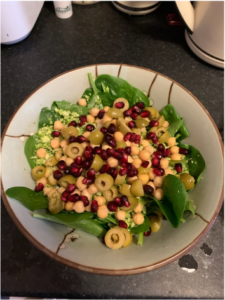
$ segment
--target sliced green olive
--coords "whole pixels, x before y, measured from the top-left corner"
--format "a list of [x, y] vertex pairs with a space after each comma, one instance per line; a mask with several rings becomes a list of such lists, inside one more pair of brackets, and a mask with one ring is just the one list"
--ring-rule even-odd
[[159, 143], [166, 143], [168, 140], [170, 136], [169, 132], [167, 130], [166, 132], [162, 134], [159, 138]]
[[137, 128], [143, 128], [149, 125], [149, 122], [147, 120], [143, 119], [139, 119], [135, 120], [135, 121]]
[[144, 192], [142, 183], [140, 179], [138, 179], [134, 181], [133, 182], [131, 186], [130, 191], [132, 195], [137, 197], [144, 196]]
[[153, 232], [157, 232], [160, 229], [162, 221], [161, 220], [158, 216], [155, 215], [151, 215], [148, 217], [150, 222], [151, 227], [151, 231]]
[[89, 141], [93, 144], [96, 145], [100, 145], [102, 143], [104, 136], [104, 134], [99, 130], [96, 130], [92, 131], [90, 135], [88, 137]]
[[141, 167], [138, 168], [138, 172], [139, 176], [141, 174], [149, 174], [150, 170], [150, 168], [145, 168], [141, 166]]
[[47, 179], [49, 184], [53, 186], [57, 184], [58, 181], [54, 178], [53, 173], [50, 175], [49, 175]]
[[184, 173], [180, 175], [180, 180], [184, 185], [186, 190], [189, 190], [193, 188], [195, 184], [195, 180], [194, 177], [187, 173]]
[[55, 154], [55, 159], [56, 157], [57, 161], [59, 161], [63, 153], [63, 149], [62, 148], [58, 150], [57, 150]]
[[158, 127], [153, 127], [148, 131], [151, 132], [156, 132], [157, 128]]
[[124, 176], [119, 175], [119, 172], [114, 182], [115, 185], [119, 185], [123, 184], [125, 180], [127, 175], [122, 175]]
[[113, 185], [113, 178], [108, 174], [102, 174], [98, 176], [95, 180], [95, 185], [100, 192], [103, 192], [111, 189]]
[[158, 128], [161, 127], [162, 127], [162, 126], [165, 121], [165, 120], [164, 116], [160, 116], [158, 120], [157, 120], [159, 124], [158, 127]]
[[64, 128], [62, 129], [61, 134], [68, 142], [70, 136], [78, 136], [79, 134], [78, 130], [74, 127], [72, 126], [68, 126], [70, 127]]
[[94, 171], [99, 171], [103, 165], [104, 163], [101, 157], [97, 154], [94, 156], [94, 158], [90, 168], [94, 168], [96, 170]]
[[121, 148], [126, 148], [127, 146], [127, 144], [123, 141], [117, 141], [116, 144], [116, 149]]
[[106, 234], [104, 239], [105, 241], [105, 243], [108, 248], [116, 250], [122, 247], [125, 241], [125, 236], [123, 232], [121, 231], [119, 226], [116, 226], [108, 230]]
[[113, 107], [115, 107], [116, 103], [121, 102], [124, 104], [124, 107], [119, 109], [123, 112], [128, 109], [129, 109], [129, 102], [124, 98], [119, 98], [115, 100], [113, 104]]
[[138, 128], [132, 128], [132, 130], [131, 131], [138, 135], [142, 134], [141, 133], [140, 129]]
[[68, 145], [66, 149], [66, 153], [70, 158], [74, 159], [78, 156], [82, 156], [84, 152], [84, 148], [81, 144], [77, 143], [72, 143]]
[[53, 193], [49, 199], [48, 207], [51, 214], [56, 214], [60, 212], [64, 207], [63, 203], [61, 199], [61, 194], [57, 191]]
[[162, 135], [162, 133], [165, 133], [166, 132], [166, 128], [164, 127], [158, 127], [158, 128], [155, 132], [158, 137]]
[[128, 196], [128, 200], [130, 204], [130, 205], [129, 207], [123, 206], [122, 205], [121, 210], [126, 211], [134, 210], [137, 206], [138, 205], [138, 201], [136, 197], [132, 196]]
[[44, 164], [46, 167], [50, 167], [56, 165], [58, 162], [56, 158], [54, 157], [56, 156], [52, 156], [50, 157], [46, 160]]
[[108, 128], [110, 124], [115, 124], [111, 121], [106, 121], [108, 122], [105, 122], [103, 126], [106, 128]]
[[112, 118], [118, 118], [123, 117], [123, 111], [122, 113], [121, 109], [114, 108], [110, 108], [107, 112], [107, 115]]
[[109, 190], [103, 192], [103, 196], [106, 200], [107, 201], [111, 201], [118, 196], [118, 191], [116, 187], [115, 186], [111, 186], [113, 187]]
[[38, 180], [45, 176], [46, 170], [47, 169], [43, 166], [38, 166], [34, 167], [31, 171], [31, 175], [33, 180]]
[[65, 175], [67, 176], [63, 176], [60, 180], [59, 178], [58, 184], [62, 187], [67, 188], [68, 184], [76, 184], [76, 182], [75, 178], [71, 175]]
[[152, 120], [159, 117], [159, 113], [158, 110], [154, 109], [156, 108], [150, 107], [146, 107], [148, 108], [143, 109], [149, 111], [150, 113], [150, 117], [148, 117]]
[[117, 127], [117, 131], [119, 131], [124, 135], [126, 135], [126, 133], [130, 132], [130, 128], [126, 125], [125, 119], [121, 118], [118, 119]]
[[131, 185], [126, 184], [122, 184], [119, 189], [119, 192], [124, 195], [129, 196], [131, 196], [131, 192], [130, 191]]

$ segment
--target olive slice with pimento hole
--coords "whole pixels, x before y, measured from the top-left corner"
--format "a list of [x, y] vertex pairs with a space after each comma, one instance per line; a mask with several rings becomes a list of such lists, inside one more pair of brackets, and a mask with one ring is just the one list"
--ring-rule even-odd
[[125, 241], [125, 236], [123, 232], [120, 228], [119, 226], [115, 226], [108, 231], [105, 236], [105, 242], [106, 246], [110, 248], [111, 249], [116, 250], [122, 247]]
[[121, 97], [121, 98], [116, 99], [113, 104], [113, 107], [116, 108], [116, 104], [122, 102], [124, 106], [121, 108], [119, 109], [123, 112], [128, 109], [129, 109], [129, 103], [126, 99]]
[[165, 131], [159, 138], [159, 140], [158, 138], [159, 143], [166, 143], [170, 137], [170, 135], [168, 131]]
[[58, 183], [61, 187], [68, 188], [66, 187], [70, 184], [76, 184], [76, 179], [71, 175], [67, 175], [65, 176], [64, 176], [60, 179], [59, 179]]
[[159, 113], [158, 110], [154, 109], [156, 108], [150, 107], [146, 107], [148, 108], [143, 109], [149, 111], [150, 113], [149, 119], [153, 120], [154, 119], [158, 118], [159, 117]]
[[73, 143], [69, 144], [66, 148], [66, 153], [70, 158], [74, 159], [78, 156], [82, 156], [84, 152], [84, 148], [81, 144], [77, 143]]
[[49, 197], [48, 208], [51, 214], [56, 214], [60, 212], [62, 209], [63, 211], [64, 205], [61, 199], [61, 193], [60, 193], [56, 191], [50, 196], [52, 197]]
[[103, 196], [108, 202], [111, 201], [118, 196], [118, 191], [116, 187], [114, 186], [112, 186], [112, 188], [108, 190], [103, 192]]
[[123, 228], [120, 227], [120, 229], [123, 233], [125, 236], [125, 241], [122, 247], [127, 247], [131, 244], [132, 240], [132, 236], [131, 234], [127, 229]]
[[31, 171], [31, 175], [33, 180], [38, 180], [45, 176], [46, 170], [47, 169], [43, 166], [38, 166], [34, 167]]
[[113, 181], [114, 182], [112, 177], [108, 174], [102, 174], [98, 176], [95, 180], [95, 185], [97, 189], [101, 192], [103, 192], [111, 189], [113, 185]]
[[46, 167], [50, 167], [55, 166], [58, 162], [56, 158], [54, 157], [56, 156], [52, 156], [50, 157], [46, 160], [44, 164]]

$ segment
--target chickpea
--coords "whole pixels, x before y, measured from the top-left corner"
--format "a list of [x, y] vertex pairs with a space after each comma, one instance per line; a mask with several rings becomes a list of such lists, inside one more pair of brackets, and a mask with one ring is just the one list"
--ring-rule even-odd
[[69, 146], [65, 145], [63, 148], [63, 153], [66, 154], [66, 148]]
[[145, 150], [149, 152], [151, 156], [156, 150], [155, 148], [151, 146], [147, 146], [146, 148], [145, 146], [143, 150]]
[[176, 142], [176, 138], [174, 137], [170, 137], [167, 141], [168, 146], [172, 147], [175, 146]]
[[181, 160], [181, 155], [179, 154], [172, 154], [170, 158], [172, 159], [170, 160]]
[[71, 194], [71, 195], [76, 194], [81, 195], [81, 192], [77, 189], [72, 193]]
[[64, 126], [61, 121], [58, 121], [58, 120], [54, 122], [54, 130], [61, 130], [65, 127]]
[[109, 211], [106, 205], [100, 205], [97, 210], [97, 216], [100, 218], [105, 219], [108, 215]]
[[49, 175], [48, 178], [48, 183], [53, 186], [57, 184], [57, 180], [54, 178], [53, 173]]
[[140, 167], [142, 163], [141, 159], [137, 158], [134, 158], [133, 161], [133, 165], [137, 168], [139, 168]]
[[107, 144], [103, 145], [102, 144], [102, 149], [105, 150], [113, 148], [111, 147]]
[[156, 176], [153, 171], [153, 168], [150, 168], [149, 175], [150, 180], [154, 180], [154, 179]]
[[126, 117], [125, 120], [126, 124], [130, 121], [132, 121], [132, 118], [128, 117]]
[[125, 221], [126, 216], [126, 212], [121, 210], [120, 210], [115, 213], [115, 217], [118, 221], [119, 220]]
[[99, 147], [99, 145], [97, 145], [90, 143], [90, 145], [92, 148]]
[[146, 174], [141, 174], [139, 175], [138, 176], [138, 177], [141, 181], [143, 185], [147, 184], [149, 180], [149, 176]]
[[165, 168], [165, 172], [164, 176], [168, 175], [169, 174], [173, 175], [173, 171], [172, 170], [167, 168], [166, 170]]
[[100, 110], [99, 109], [94, 107], [95, 108], [93, 108], [88, 112], [94, 117], [96, 117], [98, 114]]
[[62, 155], [62, 149], [61, 149], [57, 151], [56, 150], [55, 157], [57, 160], [58, 161], [59, 161]]
[[169, 122], [168, 121], [164, 121], [162, 125], [162, 127], [168, 127], [169, 126]]
[[66, 189], [63, 187], [61, 187], [57, 189], [58, 192], [62, 194]]
[[161, 188], [157, 188], [159, 189], [154, 190], [153, 195], [154, 198], [160, 201], [163, 197], [164, 195], [164, 193], [162, 189]]
[[47, 153], [45, 149], [43, 148], [38, 149], [36, 152], [36, 156], [37, 154], [38, 158], [45, 158], [45, 157]]
[[130, 184], [137, 179], [139, 178], [136, 176], [133, 177], [128, 177], [127, 181], [129, 182], [127, 183], [131, 183]]
[[85, 150], [86, 146], [90, 145], [86, 142], [85, 142], [81, 143], [81, 144]]
[[73, 210], [74, 202], [68, 201], [65, 205], [65, 209], [68, 211], [72, 211]]
[[67, 157], [66, 156], [62, 156], [59, 161], [64, 160], [62, 161], [66, 161]]
[[82, 201], [78, 201], [74, 203], [76, 204], [73, 205], [73, 210], [74, 208], [75, 212], [79, 213], [83, 213], [85, 210], [85, 209], [84, 205]]
[[88, 193], [92, 195], [98, 192], [98, 190], [96, 186], [94, 185], [96, 184], [91, 184], [88, 189], [88, 191], [87, 189]]
[[140, 128], [140, 132], [143, 133], [141, 132], [146, 132], [146, 128], [144, 127], [142, 128]]
[[132, 216], [134, 217], [132, 218], [135, 224], [137, 225], [141, 225], [144, 221], [144, 216], [140, 213], [136, 213]]
[[164, 178], [163, 176], [157, 176], [153, 179], [155, 180], [153, 181], [155, 185], [157, 188], [162, 187]]
[[87, 138], [90, 134], [90, 133], [92, 133], [87, 131], [83, 133], [83, 136]]
[[85, 207], [85, 211], [90, 212], [91, 212], [91, 207], [92, 201], [90, 199], [89, 204], [89, 205]]
[[131, 155], [134, 156], [135, 156], [139, 154], [139, 149], [137, 145], [133, 146], [131, 146]]
[[133, 162], [133, 158], [130, 156], [128, 156], [128, 163], [132, 163]]
[[144, 148], [150, 146], [149, 142], [146, 140], [141, 140], [140, 143], [140, 145], [144, 146], [142, 147]]
[[54, 189], [52, 189], [48, 192], [47, 196], [50, 197], [54, 194], [52, 193], [54, 193], [58, 190]]
[[78, 100], [78, 104], [81, 106], [87, 106], [87, 102], [86, 99], [82, 98]]
[[156, 188], [155, 184], [151, 181], [150, 180], [147, 184], [152, 187], [153, 187], [154, 191]]
[[150, 162], [149, 163], [148, 168], [151, 168], [152, 165], [152, 161], [150, 159], [146, 161]]
[[102, 122], [103, 124], [109, 121], [112, 121], [112, 118], [107, 115], [107, 114], [106, 112], [102, 120]]
[[80, 195], [82, 196], [86, 196], [90, 202], [90, 199], [91, 201], [92, 196], [88, 191], [87, 189], [84, 189], [81, 193]]
[[54, 189], [51, 187], [47, 187], [46, 185], [43, 189], [43, 194], [46, 195], [52, 190]]
[[123, 141], [124, 140], [124, 136], [123, 133], [117, 131], [117, 132], [114, 133], [114, 137], [116, 141]]
[[110, 108], [111, 107], [107, 106], [103, 108], [106, 113]]
[[167, 158], [163, 158], [160, 160], [160, 164], [162, 168], [166, 169], [168, 167], [169, 163], [168, 159]]
[[179, 152], [179, 147], [175, 146], [172, 146], [170, 149], [171, 153], [174, 154], [178, 154]]
[[107, 162], [110, 167], [114, 167], [118, 166], [118, 160], [112, 157], [111, 157], [107, 159]]
[[95, 123], [93, 122], [95, 122], [95, 118], [91, 115], [87, 115], [87, 122]]
[[102, 119], [97, 118], [96, 117], [95, 122], [97, 126], [100, 122], [101, 124]]
[[75, 161], [71, 158], [67, 157], [65, 161], [66, 165], [69, 166]]
[[82, 183], [82, 182], [84, 178], [85, 177], [81, 176], [79, 177], [78, 178], [76, 183], [77, 189], [78, 187], [79, 191], [83, 191], [87, 186], [87, 185]]
[[60, 145], [62, 148], [67, 145], [69, 145], [69, 144], [66, 140], [62, 140], [60, 143]]
[[47, 184], [47, 180], [46, 177], [42, 177], [41, 179], [37, 180], [37, 186], [40, 182], [41, 183], [45, 186]]
[[60, 142], [58, 138], [55, 138], [51, 140], [51, 146], [54, 150], [55, 149], [59, 148], [60, 144]]
[[99, 206], [105, 204], [106, 202], [105, 198], [101, 196], [95, 196], [94, 200], [96, 200], [97, 201]]
[[149, 159], [150, 155], [150, 153], [146, 150], [142, 150], [141, 152], [140, 150], [139, 157], [142, 161], [145, 161]]
[[131, 142], [129, 141], [127, 141], [125, 142], [127, 146], [131, 146]]
[[135, 213], [141, 213], [143, 209], [143, 205], [139, 202], [135, 209], [134, 210]]

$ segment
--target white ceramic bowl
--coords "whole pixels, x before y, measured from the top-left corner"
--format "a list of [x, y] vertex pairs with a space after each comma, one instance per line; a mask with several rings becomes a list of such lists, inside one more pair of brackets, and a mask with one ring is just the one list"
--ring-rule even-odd
[[[202, 237], [208, 232], [220, 210], [223, 200], [223, 146], [220, 135], [216, 126], [208, 112], [198, 100], [187, 90], [178, 83], [163, 75], [150, 70], [134, 66], [114, 64], [103, 64], [84, 67], [69, 71], [50, 80], [37, 89], [24, 101], [13, 115], [6, 127], [2, 136], [2, 197], [7, 210], [17, 226], [26, 237], [36, 246], [51, 257], [63, 263], [78, 269], [99, 274], [120, 275], [133, 274], [148, 271], [165, 265], [177, 259], [186, 253], [199, 242]], [[70, 230], [66, 227], [42, 220], [32, 218], [28, 210], [17, 201], [6, 197], [4, 190], [14, 186], [24, 186], [34, 189], [34, 184], [30, 175], [30, 168], [24, 154], [24, 140], [32, 132], [37, 131], [37, 122], [41, 108], [46, 106], [50, 107], [54, 100], [65, 100], [75, 102], [79, 99], [83, 92], [89, 85], [87, 72], [92, 72], [94, 77], [101, 74], [107, 74], [119, 76], [146, 93], [154, 102], [154, 107], [160, 109], [170, 102], [183, 118], [191, 136], [184, 141], [200, 150], [206, 162], [206, 168], [203, 178], [190, 194], [197, 205], [196, 218], [189, 217], [178, 229], [172, 228], [168, 221], [164, 221], [160, 231], [144, 239], [144, 246], [140, 247], [133, 243], [128, 247], [113, 251], [103, 245], [99, 239], [86, 233], [79, 231], [80, 237], [75, 242], [65, 243], [65, 248], [58, 247]], [[13, 168], [9, 168], [9, 161]]]

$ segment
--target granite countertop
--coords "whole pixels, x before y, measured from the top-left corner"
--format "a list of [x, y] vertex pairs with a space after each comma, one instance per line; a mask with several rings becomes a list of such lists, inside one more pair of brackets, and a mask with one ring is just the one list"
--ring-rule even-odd
[[[58, 19], [55, 14], [52, 2], [46, 2], [30, 35], [23, 41], [17, 44], [9, 46], [2, 45], [2, 113], [1, 122], [3, 130], [12, 114], [24, 99], [35, 89], [49, 79], [65, 71], [85, 65], [104, 63], [122, 63], [145, 67], [161, 73], [177, 81], [193, 93], [208, 110], [223, 136], [224, 74], [222, 70], [207, 64], [195, 56], [187, 46], [184, 36], [184, 27], [168, 26], [166, 19], [167, 14], [176, 12], [173, 2], [163, 2], [155, 12], [145, 16], [129, 16], [119, 11], [109, 2], [105, 2], [84, 6], [73, 5], [73, 16], [69, 19]], [[14, 224], [2, 203], [2, 255], [1, 259], [2, 272], [1, 297], [14, 296], [57, 298], [222, 298], [224, 294], [223, 287], [224, 277], [223, 207], [209, 232], [195, 248], [191, 250], [187, 256], [162, 268], [141, 274], [121, 277], [117, 276], [113, 277], [91, 274], [70, 268], [51, 259], [31, 244], [20, 232]], [[183, 267], [194, 268], [194, 272], [188, 273]]]

